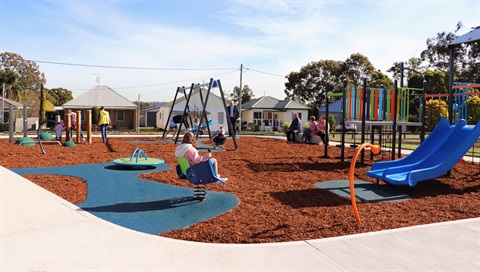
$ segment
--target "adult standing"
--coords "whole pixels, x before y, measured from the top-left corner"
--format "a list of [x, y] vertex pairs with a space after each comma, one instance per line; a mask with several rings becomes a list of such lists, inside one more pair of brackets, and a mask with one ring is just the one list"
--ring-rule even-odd
[[98, 124], [101, 129], [102, 140], [104, 144], [105, 143], [107, 142], [107, 131], [111, 121], [108, 111], [107, 112], [103, 106], [100, 109], [99, 113]]
[[299, 117], [298, 119], [298, 114], [296, 113], [294, 113], [292, 122], [288, 129], [286, 133], [287, 137], [287, 142], [295, 142], [295, 134], [301, 132], [301, 121]]
[[238, 107], [235, 105], [233, 100], [230, 101], [230, 106], [227, 107], [227, 111], [231, 122], [233, 131], [230, 131], [230, 128], [229, 131], [229, 136], [236, 134], [236, 123], [239, 118], [240, 115]]

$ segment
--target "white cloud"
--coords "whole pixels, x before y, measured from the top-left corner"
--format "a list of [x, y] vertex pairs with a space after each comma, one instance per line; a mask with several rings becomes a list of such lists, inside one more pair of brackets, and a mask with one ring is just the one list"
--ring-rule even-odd
[[[265, 94], [280, 98], [284, 97], [283, 93], [285, 78], [256, 72], [256, 70], [283, 76], [298, 70], [309, 62], [323, 59], [344, 60], [352, 54], [358, 52], [368, 57], [375, 67], [384, 71], [395, 62], [407, 60], [411, 57], [418, 56], [425, 47], [425, 40], [442, 31], [451, 32], [459, 20], [469, 27], [480, 25], [480, 1], [308, 1], [244, 1], [184, 1], [174, 2], [140, 1], [136, 2], [80, 1], [22, 2], [8, 2], [3, 8], [2, 39], [1, 50], [18, 53], [27, 59], [74, 63], [135, 67], [190, 68], [239, 68], [240, 64], [252, 69], [246, 72], [243, 82], [253, 89], [257, 97]], [[95, 85], [95, 74], [100, 73], [101, 84], [109, 85], [131, 100], [136, 100], [139, 93], [152, 100], [171, 100], [176, 87], [180, 85], [190, 85], [193, 80], [200, 82], [213, 77], [219, 77], [225, 90], [230, 90], [239, 83], [239, 70], [133, 70], [39, 64], [47, 77], [47, 88], [63, 87], [74, 90], [74, 96], [86, 91]], [[7, 15], [15, 13], [16, 17]]]

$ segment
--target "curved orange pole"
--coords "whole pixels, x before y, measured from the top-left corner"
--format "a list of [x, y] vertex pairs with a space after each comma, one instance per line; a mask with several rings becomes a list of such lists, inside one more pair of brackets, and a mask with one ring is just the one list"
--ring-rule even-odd
[[380, 145], [375, 145], [368, 143], [364, 143], [359, 146], [356, 152], [353, 157], [350, 168], [350, 173], [349, 177], [350, 183], [350, 189], [351, 201], [354, 214], [356, 221], [360, 224], [362, 224], [358, 211], [357, 207], [356, 202], [354, 187], [354, 172], [356, 161], [361, 150], [365, 147], [370, 147], [372, 151], [374, 154], [378, 154], [380, 151]]

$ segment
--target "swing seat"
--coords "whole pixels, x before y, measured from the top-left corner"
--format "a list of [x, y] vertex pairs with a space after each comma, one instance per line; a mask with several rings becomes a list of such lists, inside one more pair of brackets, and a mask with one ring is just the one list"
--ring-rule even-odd
[[202, 124], [201, 129], [205, 129], [213, 124], [213, 120], [208, 120], [208, 123], [206, 124]]
[[203, 162], [190, 166], [188, 160], [184, 157], [178, 157], [178, 161], [179, 163], [176, 168], [177, 173], [178, 177], [182, 179], [186, 179], [192, 184], [194, 184], [194, 198], [197, 199], [202, 199], [202, 200], [206, 198], [206, 184], [220, 182], [226, 185], [226, 182], [217, 176], [214, 171], [213, 166], [210, 160]]
[[189, 132], [196, 133], [198, 131], [201, 133], [199, 134], [203, 134], [203, 132], [205, 129], [213, 124], [213, 120], [209, 120], [208, 123], [209, 124], [201, 124], [203, 125], [199, 128], [193, 128], [189, 130]]

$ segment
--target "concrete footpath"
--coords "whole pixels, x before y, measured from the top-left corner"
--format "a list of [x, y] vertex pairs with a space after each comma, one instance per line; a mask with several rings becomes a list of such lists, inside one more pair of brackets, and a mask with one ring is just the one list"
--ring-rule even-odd
[[0, 167], [1, 212], [1, 236], [0, 267], [1, 271], [476, 271], [480, 271], [480, 218], [441, 223], [349, 236], [295, 242], [263, 244], [210, 244], [175, 240], [138, 232], [118, 226], [98, 218], [53, 194], [5, 168]]

